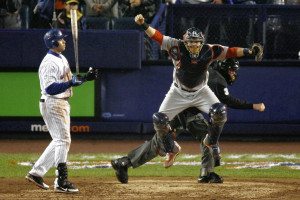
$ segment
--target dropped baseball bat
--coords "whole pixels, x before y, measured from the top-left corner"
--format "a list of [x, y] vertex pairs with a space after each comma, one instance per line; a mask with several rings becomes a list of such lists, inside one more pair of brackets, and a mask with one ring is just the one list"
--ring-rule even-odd
[[76, 69], [76, 73], [78, 76], [79, 72], [79, 66], [78, 49], [78, 34], [77, 17], [77, 10], [72, 9], [70, 10], [71, 18], [71, 28], [73, 41], [74, 49], [75, 61]]

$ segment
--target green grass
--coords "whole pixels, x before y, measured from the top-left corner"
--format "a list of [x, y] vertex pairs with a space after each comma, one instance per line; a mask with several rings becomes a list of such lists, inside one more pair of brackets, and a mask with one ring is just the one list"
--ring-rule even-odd
[[[268, 157], [261, 157], [250, 154], [242, 154], [232, 158], [232, 155], [224, 154], [222, 156], [222, 160], [225, 164], [220, 167], [216, 168], [216, 172], [221, 174], [225, 177], [240, 178], [287, 178], [300, 179], [300, 169], [292, 169], [286, 166], [278, 166], [266, 169], [259, 169], [247, 168], [237, 169], [234, 167], [241, 165], [254, 163], [257, 164], [264, 164], [268, 162], [287, 162], [300, 163], [300, 154], [288, 155], [290, 154], [264, 154]], [[198, 176], [200, 167], [198, 165], [194, 166], [190, 165], [175, 165], [168, 169], [164, 169], [161, 162], [164, 158], [158, 157], [150, 161], [156, 163], [154, 164], [145, 165], [134, 169], [130, 168], [129, 171], [130, 176], [144, 176], [149, 177], [154, 176], [169, 177], [180, 176], [193, 177]], [[35, 162], [39, 156], [38, 154], [12, 154], [0, 153], [0, 178], [13, 177], [17, 178], [25, 176], [31, 168], [31, 166], [22, 166], [17, 163], [24, 162]], [[83, 164], [92, 164], [99, 165], [102, 163], [108, 163], [112, 159], [121, 156], [120, 154], [72, 154], [68, 156], [70, 162], [86, 162]], [[90, 169], [69, 169], [70, 176], [75, 177], [110, 177], [114, 176], [114, 171], [110, 168], [96, 168]], [[179, 155], [176, 161], [179, 162], [200, 162], [200, 155], [194, 155], [190, 156], [184, 155]], [[54, 176], [54, 167], [46, 175], [46, 177], [50, 177]]]

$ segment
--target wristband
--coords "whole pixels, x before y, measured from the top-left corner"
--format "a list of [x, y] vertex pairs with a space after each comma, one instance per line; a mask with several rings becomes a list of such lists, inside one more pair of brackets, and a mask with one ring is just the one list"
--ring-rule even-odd
[[149, 28], [149, 23], [148, 25], [145, 21], [141, 26], [145, 31]]
[[244, 48], [243, 51], [244, 56], [246, 56], [250, 55], [250, 50], [248, 48]]

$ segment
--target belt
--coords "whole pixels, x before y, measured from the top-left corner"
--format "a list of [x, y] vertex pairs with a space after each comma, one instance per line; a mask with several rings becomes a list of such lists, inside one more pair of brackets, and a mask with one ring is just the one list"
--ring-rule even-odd
[[181, 89], [182, 90], [190, 93], [198, 91], [196, 90], [188, 90], [178, 86], [177, 83], [174, 83], [174, 86]]
[[[67, 98], [61, 98], [59, 99], [64, 100], [68, 101], [69, 99], [69, 97], [65, 97]], [[45, 99], [40, 99], [39, 101], [43, 103], [45, 102]]]

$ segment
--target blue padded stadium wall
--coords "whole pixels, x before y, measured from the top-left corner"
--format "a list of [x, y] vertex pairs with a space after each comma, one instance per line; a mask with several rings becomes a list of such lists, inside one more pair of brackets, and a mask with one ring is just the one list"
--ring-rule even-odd
[[[255, 103], [263, 102], [266, 106], [265, 112], [259, 112], [252, 110], [243, 110], [229, 109], [228, 114], [228, 122], [225, 128], [225, 133], [243, 136], [243, 134], [273, 134], [277, 135], [282, 134], [299, 134], [300, 122], [300, 93], [296, 86], [300, 85], [300, 79], [298, 78], [300, 73], [300, 68], [295, 66], [285, 67], [287, 66], [241, 66], [238, 79], [234, 86], [229, 87], [231, 95]], [[172, 66], [154, 66], [143, 66], [141, 70], [120, 73], [112, 72], [106, 73], [103, 82], [105, 89], [102, 96], [102, 120], [107, 121], [139, 121], [143, 122], [143, 128], [142, 132], [145, 134], [153, 132], [151, 121], [151, 117], [154, 112], [157, 112], [162, 101], [172, 82]]]

